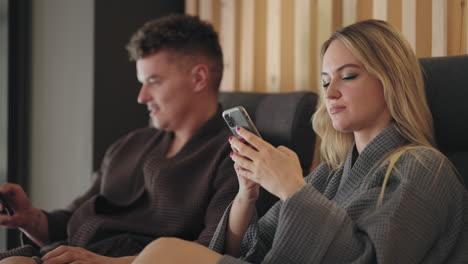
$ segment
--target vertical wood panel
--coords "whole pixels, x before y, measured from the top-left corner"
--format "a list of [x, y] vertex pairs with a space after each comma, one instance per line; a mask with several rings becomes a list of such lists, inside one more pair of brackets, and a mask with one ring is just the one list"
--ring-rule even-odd
[[373, 18], [377, 19], [384, 20], [386, 21], [388, 18], [388, 0], [374, 0], [373, 5]]
[[333, 0], [332, 15], [332, 31], [335, 31], [343, 27], [343, 0]]
[[280, 31], [281, 33], [280, 40], [281, 38], [280, 61], [280, 75], [280, 90], [285, 92], [294, 90], [294, 73], [295, 69], [294, 60], [294, 15], [295, 17], [294, 8], [294, 1], [281, 1], [281, 27]]
[[266, 55], [266, 69], [267, 81], [266, 79], [267, 90], [271, 92], [279, 92], [281, 80], [280, 81], [281, 71], [281, 58], [280, 54], [281, 50], [281, 4], [282, 0], [269, 0], [267, 3], [267, 17], [266, 34], [267, 32], [266, 50], [267, 54]]
[[219, 33], [220, 32], [220, 28], [221, 10], [221, 5], [220, 1], [222, 0], [212, 0], [212, 18], [211, 22], [215, 30]]
[[373, 14], [373, 0], [358, 0], [358, 5], [357, 20], [359, 21], [368, 19], [372, 18]]
[[310, 80], [311, 90], [317, 92], [318, 86], [321, 82], [319, 76], [320, 68], [317, 68], [319, 59], [319, 55], [317, 52], [318, 41], [317, 40], [318, 38], [316, 33], [318, 29], [318, 22], [319, 18], [318, 5], [316, 1], [317, 0], [313, 0], [310, 7], [311, 11], [311, 19], [309, 23], [311, 29], [310, 42], [311, 40], [310, 53], [310, 66], [311, 64], [310, 73], [311, 78]]
[[406, 37], [413, 48], [414, 52], [416, 49], [416, 0], [404, 0], [402, 3], [402, 31], [405, 36]]
[[[316, 22], [318, 22], [317, 33], [317, 43], [321, 46], [322, 43], [327, 39], [328, 39], [332, 32], [333, 26], [332, 14], [333, 12], [333, 2], [328, 0], [318, 0], [317, 3], [318, 3], [317, 7], [318, 11], [318, 13], [322, 15], [320, 19]], [[320, 54], [320, 50], [319, 52], [316, 54]], [[320, 47], [319, 48], [318, 46], [318, 51], [320, 48]]]
[[254, 87], [255, 91], [264, 92], [266, 91], [266, 33], [267, 7], [267, 0], [255, 0], [256, 13], [255, 16], [255, 44], [255, 62]]
[[[315, 63], [317, 68], [319, 72], [321, 68], [320, 54], [320, 50], [322, 45], [330, 36], [333, 31], [333, 27], [334, 23], [333, 18], [333, 1], [325, 0], [318, 0], [317, 7], [318, 14], [322, 15], [317, 21], [317, 44], [315, 53], [317, 54]], [[317, 87], [320, 85], [320, 81], [318, 78], [316, 85]]]
[[387, 21], [396, 27], [401, 30], [402, 22], [402, 15], [401, 17], [402, 9], [402, 1], [404, 0], [392, 0], [388, 2], [388, 19]]
[[451, 0], [447, 2], [447, 9], [450, 14], [447, 18], [448, 19], [447, 24], [447, 40], [448, 38], [447, 47], [447, 55], [455, 55], [463, 53], [462, 40], [462, 30], [464, 22], [463, 14], [462, 10], [465, 3], [461, 0]]
[[198, 0], [198, 4], [199, 16], [202, 20], [212, 23], [213, 21], [213, 0]]
[[311, 77], [310, 73], [311, 69], [311, 36], [312, 32], [310, 24], [311, 18], [311, 0], [295, 0], [294, 41], [294, 60], [295, 64], [294, 81], [295, 90], [310, 90], [311, 84]]
[[240, 40], [240, 66], [239, 70], [240, 78], [240, 90], [247, 91], [253, 91], [254, 89], [254, 55], [254, 44], [255, 40], [254, 36], [255, 22], [255, 1], [247, 0], [242, 0], [241, 5], [241, 11], [242, 19], [240, 19], [241, 25]]
[[235, 63], [236, 59], [236, 15], [236, 1], [226, 0], [221, 0], [220, 5], [221, 10], [220, 27], [220, 41], [223, 49], [224, 59], [224, 70], [223, 79], [220, 87], [222, 91], [235, 91], [235, 71], [236, 67]]
[[354, 23], [357, 22], [357, 13], [358, 1], [356, 0], [344, 0], [343, 3], [343, 26], [346, 26]]
[[445, 56], [447, 53], [447, 2], [444, 0], [432, 0], [432, 56]]
[[185, 13], [191, 15], [198, 15], [198, 0], [185, 0]]
[[463, 7], [465, 12], [463, 13], [465, 14], [464, 17], [465, 17], [464, 26], [465, 44], [465, 49], [464, 53], [467, 54], [468, 54], [468, 1], [466, 0], [462, 3], [464, 3], [464, 6]]
[[[416, 49], [415, 49], [417, 57], [431, 57], [432, 30], [432, 25], [431, 27], [432, 20], [432, 6], [430, 1], [424, 0], [416, 0], [416, 26], [417, 24], [416, 31]], [[446, 1], [442, 0], [440, 1]]]
[[240, 47], [241, 47], [240, 43], [242, 42], [240, 38], [241, 34], [240, 21], [242, 20], [242, 16], [241, 12], [242, 2], [240, 1], [232, 1], [237, 3], [235, 6], [235, 14], [236, 18], [235, 19], [236, 23], [235, 30], [235, 63], [234, 84], [234, 89], [239, 91], [240, 87], [240, 68], [242, 68], [240, 62]]

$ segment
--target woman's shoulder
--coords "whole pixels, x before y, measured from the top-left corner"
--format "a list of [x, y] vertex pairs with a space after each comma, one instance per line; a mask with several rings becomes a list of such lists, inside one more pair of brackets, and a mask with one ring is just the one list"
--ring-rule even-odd
[[434, 148], [430, 147], [420, 146], [412, 146], [408, 147], [402, 148], [401, 156], [397, 162], [396, 167], [403, 172], [413, 172], [410, 174], [422, 173], [427, 174], [454, 173], [454, 168], [450, 161], [440, 152]]
[[430, 190], [437, 186], [437, 188], [441, 188], [444, 186], [449, 189], [454, 188], [463, 190], [464, 187], [455, 168], [448, 158], [435, 148], [420, 146], [410, 147], [403, 150], [400, 158], [396, 161], [394, 171], [392, 174], [399, 178], [403, 184], [408, 184], [419, 189]]

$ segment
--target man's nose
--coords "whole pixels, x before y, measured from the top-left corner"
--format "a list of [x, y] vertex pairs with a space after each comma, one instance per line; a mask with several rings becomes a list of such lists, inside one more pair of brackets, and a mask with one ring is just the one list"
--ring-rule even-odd
[[151, 97], [149, 93], [148, 94], [148, 89], [145, 84], [142, 84], [140, 88], [139, 93], [137, 99], [138, 103], [143, 104], [145, 104], [151, 100]]

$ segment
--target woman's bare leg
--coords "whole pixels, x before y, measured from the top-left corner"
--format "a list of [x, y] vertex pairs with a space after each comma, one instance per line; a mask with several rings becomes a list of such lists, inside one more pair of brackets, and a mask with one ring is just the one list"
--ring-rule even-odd
[[0, 261], [0, 264], [37, 264], [37, 263], [33, 258], [20, 256], [12, 256], [14, 257], [9, 257], [4, 259]]
[[199, 244], [176, 238], [159, 238], [148, 245], [145, 248], [132, 263], [135, 264], [170, 263], [194, 263], [207, 264], [211, 263], [215, 264], [223, 256]]

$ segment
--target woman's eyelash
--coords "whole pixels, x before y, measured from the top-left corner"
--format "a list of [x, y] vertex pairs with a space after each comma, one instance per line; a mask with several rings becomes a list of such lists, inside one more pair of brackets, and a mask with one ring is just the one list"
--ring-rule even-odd
[[[344, 80], [350, 80], [354, 79], [359, 75], [355, 74], [352, 74], [344, 76], [341, 78]], [[322, 84], [323, 88], [327, 88], [330, 84], [330, 82], [326, 82], [324, 80]]]
[[356, 78], [357, 76], [357, 74], [350, 74], [352, 75], [347, 75], [342, 78], [342, 79], [346, 80], [350, 80]]

